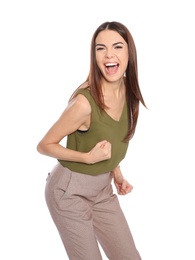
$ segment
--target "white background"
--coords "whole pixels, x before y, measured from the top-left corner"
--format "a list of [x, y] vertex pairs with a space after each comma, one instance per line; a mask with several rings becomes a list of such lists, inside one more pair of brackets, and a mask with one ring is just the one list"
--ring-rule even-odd
[[76, 87], [86, 79], [89, 69], [89, 53], [92, 34], [101, 23], [114, 20], [124, 23], [131, 31], [137, 47], [140, 86], [148, 109], [140, 107], [140, 115], [136, 133], [130, 144], [126, 159], [122, 163], [122, 170], [124, 175], [135, 188], [132, 193], [119, 199], [126, 215], [138, 249], [144, 260], [194, 260], [195, 223], [194, 202], [195, 198], [194, 179], [195, 168], [194, 163], [194, 113], [195, 109], [194, 100], [195, 77], [194, 72], [195, 63], [194, 12], [193, 1], [123, 0], [76, 1], [24, 0], [12, 1], [2, 0], [0, 4], [0, 127], [1, 176], [0, 193], [0, 259], [40, 260], [67, 259], [60, 239], [46, 207], [44, 196], [45, 179], [47, 174], [56, 163], [55, 159], [40, 155], [36, 150], [36, 145], [49, 128], [61, 114], [67, 104], [69, 97]]

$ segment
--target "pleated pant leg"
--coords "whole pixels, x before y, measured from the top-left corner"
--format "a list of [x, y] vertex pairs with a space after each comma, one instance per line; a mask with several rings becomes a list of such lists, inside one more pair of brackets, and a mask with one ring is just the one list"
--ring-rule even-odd
[[46, 202], [51, 215], [60, 235], [67, 254], [70, 260], [103, 260], [99, 249], [98, 240], [109, 260], [141, 260], [140, 256], [136, 248], [129, 228], [119, 204], [117, 197], [113, 192], [111, 184], [112, 178], [111, 173], [107, 173], [96, 176], [87, 175], [81, 173], [73, 172], [59, 164], [57, 164], [48, 176], [45, 191]]

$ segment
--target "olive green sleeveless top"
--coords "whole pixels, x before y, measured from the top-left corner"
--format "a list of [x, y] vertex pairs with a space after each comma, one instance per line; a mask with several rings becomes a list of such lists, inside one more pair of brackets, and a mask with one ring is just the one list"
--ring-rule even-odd
[[105, 140], [109, 141], [112, 145], [111, 154], [111, 158], [94, 164], [88, 164], [76, 162], [67, 161], [63, 160], [58, 160], [63, 166], [68, 168], [73, 171], [90, 175], [97, 175], [109, 172], [113, 170], [121, 161], [125, 156], [128, 146], [128, 142], [123, 141], [127, 133], [128, 129], [127, 105], [125, 101], [125, 103], [121, 117], [119, 121], [116, 121], [97, 105], [90, 93], [89, 89], [80, 89], [76, 92], [85, 96], [88, 100], [91, 106], [91, 121], [90, 128], [86, 131], [76, 131], [71, 134], [67, 137], [67, 148], [78, 151], [83, 152], [88, 152], [99, 142]]

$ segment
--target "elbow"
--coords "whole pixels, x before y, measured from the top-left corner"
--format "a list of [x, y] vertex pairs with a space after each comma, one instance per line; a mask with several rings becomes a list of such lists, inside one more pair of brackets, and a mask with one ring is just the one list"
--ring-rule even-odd
[[36, 148], [39, 153], [42, 154], [43, 154], [43, 148], [41, 144], [41, 142], [39, 142]]

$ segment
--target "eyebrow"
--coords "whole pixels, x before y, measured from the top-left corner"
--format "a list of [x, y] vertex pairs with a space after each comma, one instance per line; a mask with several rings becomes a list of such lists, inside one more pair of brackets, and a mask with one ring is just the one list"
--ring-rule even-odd
[[[119, 44], [123, 44], [124, 46], [124, 43], [122, 42], [117, 42], [112, 45], [114, 46]], [[105, 45], [103, 44], [97, 44], [94, 46], [104, 46], [105, 48]]]

